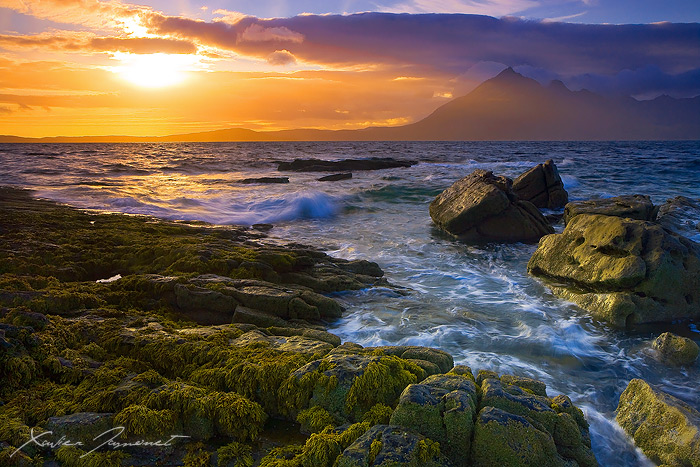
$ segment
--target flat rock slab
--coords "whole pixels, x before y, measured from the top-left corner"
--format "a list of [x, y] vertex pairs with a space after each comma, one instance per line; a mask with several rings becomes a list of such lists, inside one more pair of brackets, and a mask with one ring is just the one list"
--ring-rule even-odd
[[239, 183], [246, 184], [284, 184], [289, 183], [289, 177], [260, 177], [258, 178], [248, 178], [240, 180]]
[[281, 162], [278, 166], [278, 171], [313, 172], [333, 172], [371, 170], [377, 170], [393, 168], [403, 168], [410, 167], [415, 164], [415, 161], [406, 161], [389, 158], [370, 158], [368, 159], [348, 159], [337, 161], [332, 161], [316, 159], [296, 159], [291, 162]]
[[318, 178], [318, 181], [338, 181], [352, 179], [352, 173], [342, 173], [338, 174], [335, 174], [322, 177]]
[[652, 221], [656, 219], [656, 209], [649, 196], [643, 195], [627, 195], [615, 197], [583, 201], [569, 203], [565, 206], [564, 219], [566, 225], [575, 217], [582, 214], [598, 214], [648, 221]]

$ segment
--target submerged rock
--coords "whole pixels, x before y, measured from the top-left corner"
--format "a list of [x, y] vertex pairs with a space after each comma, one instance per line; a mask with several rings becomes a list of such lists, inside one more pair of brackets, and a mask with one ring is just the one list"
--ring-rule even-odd
[[257, 178], [248, 178], [240, 180], [239, 183], [246, 184], [284, 184], [289, 183], [289, 177], [259, 177]]
[[594, 318], [608, 322], [618, 327], [623, 327], [637, 323], [646, 323], [700, 317], [700, 247], [693, 242], [670, 232], [655, 223], [612, 216], [581, 214], [572, 218], [562, 233], [543, 237], [528, 264], [528, 271], [532, 274], [549, 280], [554, 293], [579, 305], [590, 312]]
[[479, 169], [459, 180], [436, 197], [430, 205], [430, 214], [432, 219], [440, 228], [464, 241], [473, 242], [535, 242], [544, 235], [554, 232], [546, 220], [534, 205], [526, 201], [518, 200], [511, 187], [511, 180], [502, 176], [495, 176], [492, 172]]
[[634, 440], [636, 445], [655, 463], [678, 466], [700, 467], [700, 412], [682, 401], [657, 389], [640, 379], [633, 379], [622, 394], [617, 409], [617, 420], [620, 425]]
[[318, 178], [318, 181], [338, 181], [352, 179], [352, 173], [339, 173]]
[[658, 337], [653, 341], [652, 346], [658, 353], [661, 360], [672, 365], [690, 365], [696, 360], [700, 351], [700, 347], [693, 340], [667, 332], [665, 332]]
[[366, 159], [348, 159], [337, 161], [332, 161], [316, 159], [296, 159], [291, 162], [281, 162], [278, 166], [278, 170], [283, 171], [310, 172], [332, 172], [370, 170], [378, 170], [392, 168], [401, 168], [410, 167], [416, 163], [413, 161], [405, 161], [388, 158], [382, 158], [374, 157]]
[[565, 206], [564, 219], [566, 225], [575, 217], [582, 214], [597, 214], [648, 221], [655, 221], [657, 208], [656, 210], [649, 196], [643, 195], [626, 195], [616, 197], [574, 202], [569, 203]]
[[543, 164], [539, 164], [516, 178], [513, 182], [513, 190], [519, 199], [530, 202], [539, 208], [556, 209], [563, 207], [568, 201], [568, 194], [564, 188], [563, 182], [553, 161], [550, 159]]

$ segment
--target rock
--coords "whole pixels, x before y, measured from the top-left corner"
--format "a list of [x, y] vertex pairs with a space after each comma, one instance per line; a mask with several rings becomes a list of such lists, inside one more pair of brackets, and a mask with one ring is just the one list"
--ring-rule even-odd
[[682, 401], [657, 389], [640, 379], [633, 379], [622, 394], [617, 409], [617, 420], [620, 425], [634, 440], [636, 445], [655, 463], [679, 466], [700, 466], [700, 412]]
[[48, 418], [44, 428], [48, 431], [52, 431], [51, 439], [56, 441], [63, 436], [72, 442], [83, 442], [85, 446], [90, 444], [94, 438], [107, 431], [113, 428], [113, 424], [114, 414], [108, 413], [79, 412], [69, 415]]
[[472, 429], [478, 400], [476, 386], [472, 379], [462, 375], [431, 375], [421, 383], [409, 385], [402, 393], [390, 421], [391, 425], [400, 425], [440, 443], [441, 450], [454, 465], [468, 465], [468, 458], [463, 454], [470, 451]]
[[700, 200], [695, 200], [682, 196], [678, 196], [668, 200], [659, 207], [657, 222], [667, 229], [684, 236], [693, 238], [700, 235]]
[[283, 327], [287, 325], [287, 321], [273, 314], [262, 312], [264, 311], [255, 310], [242, 306], [238, 306], [235, 311], [232, 322], [235, 323], [246, 323], [255, 325], [260, 327], [281, 326]]
[[392, 168], [405, 168], [414, 165], [415, 161], [403, 161], [390, 158], [380, 158], [375, 157], [367, 159], [348, 159], [337, 161], [331, 161], [315, 159], [296, 159], [291, 162], [281, 162], [278, 166], [278, 170], [283, 171], [306, 172], [331, 172], [369, 170], [376, 170]]
[[430, 214], [432, 219], [440, 228], [462, 240], [470, 242], [535, 242], [544, 235], [554, 232], [548, 224], [546, 220], [535, 206], [528, 202], [518, 200], [511, 188], [511, 180], [502, 176], [494, 176], [492, 172], [479, 169], [459, 180], [436, 197], [430, 205]]
[[653, 342], [652, 347], [657, 350], [662, 361], [666, 362], [672, 365], [690, 365], [695, 362], [700, 352], [700, 347], [693, 340], [666, 332], [657, 337]]
[[584, 201], [568, 203], [565, 207], [564, 218], [564, 223], [567, 224], [575, 217], [582, 214], [598, 214], [648, 221], [655, 221], [657, 208], [656, 210], [649, 196], [643, 195], [626, 195], [616, 197]]
[[253, 344], [265, 344], [273, 348], [282, 352], [289, 352], [316, 355], [324, 355], [334, 348], [332, 344], [300, 335], [284, 336], [268, 335], [259, 330], [252, 330], [235, 339], [231, 340], [230, 344], [234, 346], [247, 346]]
[[234, 298], [214, 290], [190, 285], [176, 284], [174, 288], [177, 308], [186, 313], [189, 318], [200, 324], [208, 325], [215, 324], [226, 324], [231, 323], [238, 303]]
[[352, 178], [352, 173], [339, 173], [318, 178], [318, 181], [338, 181], [350, 179]]
[[251, 225], [252, 229], [262, 232], [267, 232], [273, 229], [274, 225], [273, 224], [265, 223], [258, 223]]
[[436, 365], [439, 369], [441, 373], [446, 373], [452, 369], [454, 365], [453, 357], [447, 352], [437, 349], [419, 346], [384, 346], [374, 348], [388, 355], [394, 355], [404, 359], [412, 359], [428, 361]]
[[258, 178], [248, 178], [240, 180], [239, 183], [246, 184], [284, 184], [289, 183], [289, 177], [260, 177]]
[[450, 466], [448, 462], [442, 459], [440, 455], [440, 447], [431, 441], [402, 427], [385, 425], [375, 425], [341, 453], [336, 462], [337, 467], [381, 467], [398, 466], [429, 467]]
[[513, 182], [513, 190], [519, 199], [531, 202], [538, 208], [557, 209], [562, 208], [568, 201], [568, 194], [564, 188], [563, 182], [553, 161], [550, 159], [543, 164], [539, 164], [516, 178]]
[[554, 293], [577, 304], [590, 312], [594, 318], [622, 327], [636, 324], [700, 317], [700, 247], [693, 242], [670, 232], [655, 223], [612, 216], [581, 214], [572, 218], [562, 233], [543, 237], [528, 264], [528, 270], [531, 274], [545, 278], [555, 285], [550, 286]]
[[494, 407], [486, 407], [479, 412], [476, 422], [472, 452], [472, 465], [477, 467], [484, 466], [564, 466], [569, 465], [557, 453], [556, 446], [552, 437], [548, 432], [539, 430], [525, 418]]
[[331, 353], [323, 358], [309, 363], [293, 372], [285, 385], [287, 393], [281, 395], [283, 399], [288, 400], [293, 403], [288, 409], [293, 418], [302, 410], [316, 406], [323, 408], [337, 419], [354, 422], [361, 420], [363, 415], [378, 403], [393, 406], [406, 386], [423, 378], [424, 374], [422, 369], [409, 361], [393, 356], [365, 354], [353, 354], [349, 353], [351, 349], [345, 349], [348, 353]]

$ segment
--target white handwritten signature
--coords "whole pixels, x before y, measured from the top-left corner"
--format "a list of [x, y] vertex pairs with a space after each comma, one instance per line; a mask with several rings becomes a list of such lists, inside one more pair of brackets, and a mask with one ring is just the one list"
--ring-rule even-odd
[[[179, 435], [171, 435], [167, 441], [159, 440], [153, 441], [139, 440], [127, 442], [120, 442], [114, 440], [124, 432], [125, 427], [118, 426], [104, 432], [95, 437], [92, 441], [96, 441], [111, 433], [114, 435], [109, 438], [105, 438], [101, 443], [91, 450], [80, 456], [82, 458], [105, 446], [111, 449], [118, 449], [126, 447], [142, 446], [146, 447], [151, 446], [161, 447], [166, 446], [170, 446], [172, 441], [179, 438], [189, 438], [189, 436]], [[47, 439], [41, 439], [46, 436], [54, 434], [51, 430], [34, 435], [34, 427], [30, 431], [30, 439], [11, 454], [10, 458], [25, 447], [31, 444], [35, 444], [40, 447], [54, 449], [64, 446], [73, 446], [77, 447], [85, 445], [80, 441], [72, 441], [63, 436], [57, 441], [53, 442]]]

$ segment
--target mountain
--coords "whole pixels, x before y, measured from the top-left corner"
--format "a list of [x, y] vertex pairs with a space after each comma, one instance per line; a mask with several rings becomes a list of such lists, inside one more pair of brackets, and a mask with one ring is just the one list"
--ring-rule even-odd
[[305, 129], [262, 132], [239, 128], [159, 137], [133, 137], [125, 136], [26, 138], [0, 135], [0, 142], [146, 142], [283, 141], [346, 141], [415, 140], [657, 140], [700, 139], [700, 97], [681, 99], [662, 96], [650, 101], [638, 101], [630, 97], [605, 97], [585, 90], [571, 91], [560, 81], [552, 81], [547, 87], [508, 68], [495, 77], [484, 82], [468, 94], [448, 102], [420, 121], [400, 127], [372, 127], [360, 130], [325, 130]]

